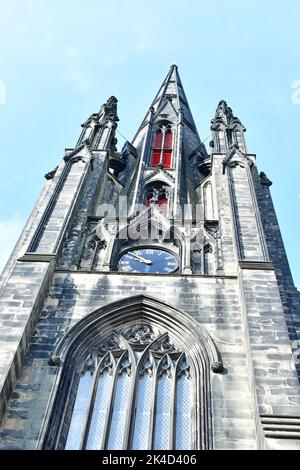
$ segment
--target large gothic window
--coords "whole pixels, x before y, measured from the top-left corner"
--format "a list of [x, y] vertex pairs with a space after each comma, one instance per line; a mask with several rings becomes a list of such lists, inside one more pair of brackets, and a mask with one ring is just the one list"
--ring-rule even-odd
[[192, 386], [194, 378], [190, 368], [188, 355], [173, 344], [167, 333], [154, 332], [148, 325], [137, 325], [126, 330], [115, 332], [104, 342], [93, 348], [86, 358], [79, 373], [76, 397], [74, 401], [65, 449], [101, 449], [114, 450], [123, 449], [146, 450], [191, 449], [192, 439]]
[[211, 374], [222, 370], [222, 363], [214, 342], [206, 330], [188, 314], [157, 299], [144, 295], [130, 297], [102, 306], [76, 323], [61, 340], [50, 359], [50, 365], [57, 369], [51, 395], [40, 438], [39, 447], [43, 449], [119, 449], [168, 450], [213, 449], [211, 390]]
[[153, 148], [152, 151], [151, 166], [154, 167], [158, 166], [159, 164], [163, 166], [163, 168], [170, 168], [172, 165], [172, 158], [173, 138], [173, 134], [170, 126], [161, 126], [161, 128], [157, 130], [154, 136]]

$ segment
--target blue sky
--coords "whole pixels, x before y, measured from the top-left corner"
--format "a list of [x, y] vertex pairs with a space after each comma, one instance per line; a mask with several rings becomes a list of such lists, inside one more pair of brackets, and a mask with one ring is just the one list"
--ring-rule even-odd
[[[213, 2], [194, 0], [179, 1], [93, 0], [86, 2], [75, 0], [0, 0], [0, 123], [1, 161], [0, 186], [0, 270], [3, 265], [44, 184], [43, 175], [57, 165], [63, 155], [64, 147], [73, 147], [81, 130], [80, 124], [112, 94], [119, 99], [120, 132], [130, 140], [135, 132], [172, 62], [178, 62], [182, 81], [202, 140], [210, 135], [210, 123], [219, 99], [226, 99], [247, 129], [247, 139], [249, 151], [257, 154], [257, 165], [273, 182], [272, 193], [296, 285], [300, 288], [300, 252], [299, 248], [300, 174], [299, 141], [300, 113], [300, 94], [291, 87], [300, 85], [294, 82], [300, 79], [300, 5], [299, 1], [276, 2], [219, 0]], [[124, 140], [119, 136], [120, 146]]]

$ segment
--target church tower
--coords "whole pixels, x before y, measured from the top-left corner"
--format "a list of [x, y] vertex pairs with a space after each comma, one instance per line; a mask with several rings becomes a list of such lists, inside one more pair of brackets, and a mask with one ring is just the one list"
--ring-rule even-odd
[[247, 150], [244, 126], [224, 100], [219, 103], [211, 127], [212, 135], [209, 154], [198, 134], [176, 65], [172, 65], [132, 142], [126, 142], [121, 152], [117, 148], [117, 99], [112, 97], [85, 121], [75, 148], [67, 149], [59, 166], [46, 175], [46, 185], [3, 272], [0, 282], [0, 448], [5, 449], [190, 450], [205, 449], [300, 449], [299, 323], [299, 293], [294, 286], [270, 193], [271, 180], [257, 170], [256, 157]]

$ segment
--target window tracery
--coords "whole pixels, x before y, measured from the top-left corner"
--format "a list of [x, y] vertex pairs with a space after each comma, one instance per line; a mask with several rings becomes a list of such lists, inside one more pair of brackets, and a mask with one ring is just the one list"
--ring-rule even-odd
[[164, 126], [163, 124], [156, 132], [154, 136], [154, 140], [153, 144], [151, 160], [151, 166], [154, 167], [160, 165], [164, 168], [171, 168], [172, 164], [173, 135], [172, 130], [170, 125]]
[[153, 449], [162, 450], [191, 448], [192, 419], [191, 392], [192, 376], [187, 355], [172, 343], [167, 333], [154, 332], [150, 326], [138, 325], [121, 332], [115, 332], [103, 343], [93, 348], [86, 358], [80, 371], [77, 392], [73, 408], [65, 449], [110, 449]]

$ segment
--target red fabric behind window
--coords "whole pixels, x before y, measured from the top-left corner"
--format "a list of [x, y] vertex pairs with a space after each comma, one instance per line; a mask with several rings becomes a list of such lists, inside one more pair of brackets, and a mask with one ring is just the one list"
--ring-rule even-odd
[[162, 147], [162, 145], [163, 135], [161, 131], [157, 131], [155, 135], [154, 146], [154, 148], [159, 149], [163, 148]]
[[172, 147], [173, 136], [171, 131], [167, 131], [165, 135], [165, 137], [164, 148], [171, 149]]
[[163, 198], [158, 201], [158, 205], [162, 212], [166, 215], [167, 215], [168, 209], [168, 199], [164, 198]]
[[172, 151], [170, 150], [165, 150], [163, 153], [163, 167], [166, 168], [170, 168], [171, 166], [171, 159]]
[[152, 167], [156, 167], [159, 164], [160, 160], [160, 156], [161, 152], [159, 151], [153, 151], [152, 154], [152, 158], [151, 165]]

